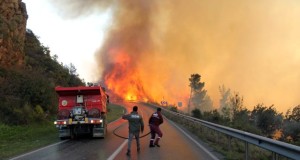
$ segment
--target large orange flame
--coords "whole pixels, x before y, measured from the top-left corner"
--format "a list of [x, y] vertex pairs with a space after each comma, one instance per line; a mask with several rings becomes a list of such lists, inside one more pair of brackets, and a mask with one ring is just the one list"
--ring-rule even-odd
[[142, 100], [148, 99], [142, 86], [139, 76], [137, 68], [132, 67], [132, 58], [126, 53], [123, 51], [119, 50], [117, 51], [110, 51], [113, 53], [114, 57], [114, 63], [112, 67], [109, 72], [105, 75], [104, 79], [107, 86], [109, 90], [110, 90], [116, 95], [121, 98], [125, 100], [133, 101]]
[[[185, 107], [188, 101], [188, 97], [187, 87], [183, 87], [175, 85], [171, 87], [167, 85], [173, 85], [173, 79], [171, 80], [167, 79], [164, 75], [163, 67], [160, 63], [156, 63], [151, 60], [151, 62], [147, 62], [145, 58], [139, 59], [128, 52], [121, 49], [110, 49], [109, 52], [111, 64], [107, 65], [107, 69], [104, 75], [104, 82], [106, 86], [112, 94], [123, 100], [132, 101], [142, 101], [146, 102], [149, 101], [159, 103], [163, 101], [167, 101], [169, 105], [173, 105], [177, 106], [178, 102], [183, 105], [178, 107]], [[144, 56], [148, 54], [143, 53]], [[135, 62], [139, 61], [140, 63]]]

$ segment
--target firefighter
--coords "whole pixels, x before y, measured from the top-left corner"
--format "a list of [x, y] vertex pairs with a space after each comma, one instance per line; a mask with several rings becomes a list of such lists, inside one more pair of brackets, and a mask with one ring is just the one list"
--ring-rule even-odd
[[135, 137], [137, 146], [137, 151], [139, 154], [140, 150], [140, 145], [139, 136], [139, 132], [143, 133], [144, 129], [144, 124], [142, 116], [138, 114], [138, 108], [137, 106], [133, 106], [133, 110], [130, 114], [124, 115], [122, 117], [123, 119], [128, 120], [129, 124], [129, 132], [128, 145], [127, 156], [130, 156], [131, 147], [131, 143], [134, 136]]
[[[159, 127], [163, 122], [163, 118], [161, 114], [161, 108], [157, 108], [157, 111], [151, 115], [151, 117], [149, 119], [149, 124], [151, 135], [151, 137], [149, 147], [156, 147], [154, 146], [160, 147], [159, 142], [159, 141], [162, 137], [163, 135]], [[157, 133], [158, 137], [155, 139]]]

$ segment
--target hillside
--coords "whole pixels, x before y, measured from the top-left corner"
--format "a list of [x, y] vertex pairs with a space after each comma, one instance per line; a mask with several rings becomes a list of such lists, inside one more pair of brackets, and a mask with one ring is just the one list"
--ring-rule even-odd
[[51, 56], [50, 49], [42, 45], [33, 31], [26, 29], [27, 14], [25, 4], [18, 0], [8, 0], [4, 1], [0, 1], [1, 12], [0, 13], [0, 86], [0, 123], [12, 125], [19, 125], [28, 124], [34, 122], [41, 122], [49, 119], [56, 113], [57, 97], [53, 87], [58, 85], [65, 86], [73, 86], [84, 85], [84, 82], [78, 76], [76, 69], [73, 65], [65, 66], [57, 61], [57, 55]]

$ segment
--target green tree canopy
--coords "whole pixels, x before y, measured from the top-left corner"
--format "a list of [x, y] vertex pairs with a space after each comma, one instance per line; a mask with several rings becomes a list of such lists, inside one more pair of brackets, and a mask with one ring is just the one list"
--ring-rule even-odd
[[271, 135], [275, 130], [281, 128], [281, 126], [283, 118], [282, 114], [278, 114], [276, 110], [273, 105], [267, 107], [262, 104], [259, 104], [255, 106], [251, 113], [251, 116], [254, 120], [255, 124], [263, 133], [267, 135]]
[[62, 86], [82, 86], [86, 84], [79, 78], [74, 65], [70, 65], [70, 67], [65, 67], [57, 61], [57, 56], [55, 55], [51, 57], [49, 48], [42, 45], [35, 34], [31, 30], [27, 30], [25, 40], [24, 52], [25, 54], [25, 65], [21, 68], [5, 68], [0, 66], [0, 119], [0, 123], [9, 124], [26, 124], [43, 120], [48, 117], [56, 114], [57, 96], [54, 88], [59, 85]]
[[291, 115], [289, 115], [289, 119], [293, 120], [297, 122], [300, 122], [300, 105], [297, 105], [297, 106], [293, 108]]
[[198, 119], [202, 118], [202, 114], [200, 110], [196, 108], [193, 110], [192, 111], [192, 117], [198, 118]]

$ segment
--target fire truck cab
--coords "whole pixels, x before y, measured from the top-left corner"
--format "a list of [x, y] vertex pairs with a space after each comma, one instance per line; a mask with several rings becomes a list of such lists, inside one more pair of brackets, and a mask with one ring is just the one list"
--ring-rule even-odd
[[93, 137], [100, 137], [104, 138], [107, 132], [107, 118], [106, 120], [107, 112], [107, 103], [109, 102], [108, 97], [104, 90], [101, 86], [95, 86], [63, 87], [58, 86], [55, 89], [58, 95], [58, 112], [57, 119], [54, 123], [59, 131], [59, 137], [62, 139], [69, 138], [73, 138], [80, 134], [89, 134]]

